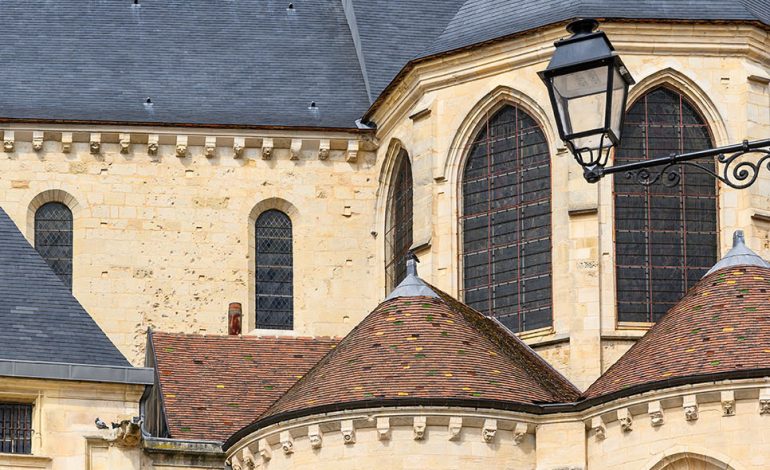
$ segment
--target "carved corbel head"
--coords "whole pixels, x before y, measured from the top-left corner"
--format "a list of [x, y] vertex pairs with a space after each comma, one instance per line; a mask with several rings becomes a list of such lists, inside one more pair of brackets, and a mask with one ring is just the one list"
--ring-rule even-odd
[[121, 154], [125, 154], [129, 153], [130, 147], [130, 134], [120, 134], [119, 138], [120, 152]]
[[379, 417], [376, 421], [376, 427], [379, 440], [389, 440], [391, 436], [390, 422], [388, 417]]
[[71, 132], [62, 132], [61, 143], [61, 149], [62, 153], [70, 153], [71, 151], [73, 141], [73, 137]]
[[689, 395], [684, 397], [683, 401], [683, 405], [686, 421], [693, 421], [698, 419], [698, 408], [697, 399], [695, 395]]
[[44, 133], [41, 131], [35, 131], [33, 132], [32, 143], [32, 147], [34, 151], [38, 152], [42, 150], [43, 149], [44, 137]]
[[302, 139], [292, 139], [290, 147], [290, 160], [299, 160], [302, 146]]
[[341, 423], [341, 432], [343, 436], [343, 440], [346, 445], [353, 444], [356, 442], [355, 430], [353, 426], [353, 420], [343, 420]]
[[253, 470], [257, 466], [256, 458], [248, 447], [244, 447], [242, 455], [243, 461], [243, 465], [249, 470]]
[[606, 437], [606, 426], [601, 416], [597, 416], [592, 418], [591, 425], [591, 429], [593, 433], [597, 440], [604, 440]]
[[518, 445], [522, 443], [527, 434], [528, 428], [527, 423], [516, 423], [513, 432], [513, 439], [515, 444]]
[[216, 137], [212, 136], [207, 136], [205, 140], [204, 152], [205, 158], [212, 158], [215, 156], [216, 148]]
[[235, 137], [233, 146], [234, 158], [239, 159], [237, 158], [242, 158], [244, 152], [245, 146], [245, 137]]
[[424, 438], [426, 429], [427, 421], [426, 417], [422, 416], [414, 417], [413, 426], [413, 438], [416, 440], [421, 440]]
[[661, 403], [659, 401], [655, 401], [648, 404], [648, 413], [650, 417], [652, 427], [657, 427], [664, 424], [664, 416]]
[[272, 456], [272, 450], [267, 440], [263, 438], [259, 440], [258, 447], [259, 454], [263, 461], [267, 461], [271, 460]]
[[348, 140], [348, 146], [346, 154], [346, 161], [351, 163], [356, 162], [358, 158], [359, 146], [359, 142], [356, 140]]
[[485, 419], [482, 429], [482, 438], [484, 442], [490, 443], [494, 441], [496, 435], [497, 427], [497, 421], [493, 419]]
[[92, 133], [90, 137], [89, 144], [90, 154], [99, 154], [101, 149], [101, 134], [96, 133]]
[[319, 148], [319, 152], [318, 156], [319, 160], [324, 160], [328, 159], [330, 152], [330, 140], [328, 139], [321, 139]]
[[289, 431], [283, 431], [280, 435], [280, 441], [283, 452], [288, 455], [294, 453], [294, 441], [292, 436]]
[[262, 160], [268, 160], [272, 157], [273, 147], [274, 143], [272, 138], [263, 138], [262, 149]]
[[310, 425], [308, 428], [308, 438], [312, 448], [314, 449], [318, 449], [322, 447], [323, 440], [323, 436], [319, 425]]
[[448, 440], [455, 440], [459, 439], [462, 427], [462, 417], [450, 417], [448, 428]]
[[631, 432], [633, 425], [633, 419], [632, 415], [628, 409], [624, 408], [617, 411], [618, 419], [622, 432]]

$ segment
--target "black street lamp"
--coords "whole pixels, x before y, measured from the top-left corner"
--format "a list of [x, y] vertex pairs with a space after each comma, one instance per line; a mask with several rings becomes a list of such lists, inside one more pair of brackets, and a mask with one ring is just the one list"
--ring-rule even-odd
[[[585, 180], [592, 183], [598, 182], [604, 175], [625, 172], [627, 178], [633, 178], [642, 185], [654, 184], [665, 174], [664, 184], [677, 185], [681, 177], [674, 165], [693, 166], [710, 174], [731, 187], [742, 189], [754, 183], [763, 164], [770, 170], [770, 139], [762, 140], [695, 152], [677, 154], [621, 165], [607, 166], [611, 149], [620, 144], [629, 86], [635, 82], [604, 32], [596, 30], [598, 22], [592, 19], [580, 19], [568, 25], [567, 29], [573, 36], [554, 43], [556, 49], [547, 69], [538, 73], [548, 89], [560, 137], [583, 168]], [[692, 160], [716, 157], [722, 168], [719, 174]], [[746, 153], [758, 153], [763, 155], [756, 162], [739, 160]], [[647, 168], [657, 168], [653, 173]]]

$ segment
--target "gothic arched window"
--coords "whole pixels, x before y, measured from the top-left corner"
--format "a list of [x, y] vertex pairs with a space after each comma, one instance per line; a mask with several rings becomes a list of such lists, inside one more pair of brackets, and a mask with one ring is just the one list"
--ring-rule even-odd
[[[616, 283], [618, 321], [629, 322], [655, 322], [676, 303], [693, 284], [699, 280], [716, 261], [717, 251], [717, 208], [715, 179], [704, 172], [681, 165], [680, 169], [681, 177], [679, 184], [668, 187], [662, 181], [645, 188], [620, 174], [614, 176]], [[628, 110], [622, 132], [623, 140], [616, 153], [615, 164], [621, 164], [668, 155], [675, 152], [689, 152], [713, 147], [709, 130], [701, 116], [682, 94], [667, 88], [657, 88], [643, 96]], [[714, 171], [714, 161], [700, 163]]]
[[463, 250], [463, 290], [465, 303], [483, 313], [496, 317], [512, 331], [517, 332], [551, 326], [552, 316], [551, 247], [551, 180], [549, 148], [544, 133], [535, 120], [518, 107], [507, 105], [488, 118], [470, 146], [462, 180], [463, 202], [462, 220]]
[[73, 218], [71, 210], [64, 204], [59, 202], [48, 202], [38, 208], [35, 214], [34, 236], [35, 248], [55, 273], [70, 290], [72, 289], [73, 234]]
[[272, 209], [260, 214], [256, 221], [255, 227], [256, 239], [256, 327], [266, 329], [293, 329], [293, 265], [292, 242], [292, 226], [291, 221], [287, 215], [280, 211]]
[[389, 206], [387, 215], [385, 239], [386, 247], [386, 265], [387, 293], [395, 288], [406, 276], [406, 256], [413, 242], [413, 184], [410, 160], [406, 152], [402, 150], [398, 155], [392, 188], [388, 202]]

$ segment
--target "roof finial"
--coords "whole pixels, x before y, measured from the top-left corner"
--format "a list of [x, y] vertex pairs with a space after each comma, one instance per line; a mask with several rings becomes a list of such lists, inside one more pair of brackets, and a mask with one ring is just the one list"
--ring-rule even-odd
[[409, 250], [406, 256], [407, 260], [406, 261], [406, 275], [411, 276], [418, 277], [416, 264], [420, 262], [419, 258], [416, 255], [413, 250]]
[[736, 230], [733, 235], [733, 248], [734, 248], [740, 245], [745, 245], [745, 241], [744, 234], [743, 230]]

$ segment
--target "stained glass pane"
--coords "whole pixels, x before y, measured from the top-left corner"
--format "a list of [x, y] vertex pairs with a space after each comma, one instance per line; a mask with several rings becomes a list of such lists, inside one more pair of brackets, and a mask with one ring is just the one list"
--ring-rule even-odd
[[71, 210], [65, 205], [58, 202], [49, 202], [37, 209], [35, 216], [35, 247], [40, 254], [68, 288], [72, 288], [73, 226], [73, 220]]
[[[654, 322], [679, 301], [686, 291], [716, 262], [717, 250], [716, 186], [713, 178], [707, 174], [682, 166], [680, 184], [669, 188], [660, 183], [647, 187], [636, 184], [619, 174], [614, 177], [615, 202], [616, 276], [618, 321], [639, 322]], [[701, 116], [681, 94], [666, 88], [657, 88], [638, 100], [627, 113], [622, 135], [624, 140], [616, 153], [615, 164], [622, 164], [668, 155], [675, 152], [688, 152], [710, 148], [712, 144], [708, 128]], [[702, 164], [713, 170], [715, 162], [709, 161]]]
[[406, 152], [402, 151], [399, 156], [391, 196], [389, 202], [390, 206], [387, 219], [386, 236], [386, 263], [387, 293], [395, 288], [406, 276], [406, 256], [413, 242], [413, 190], [411, 166], [409, 158]]
[[262, 213], [256, 221], [256, 328], [275, 329], [293, 329], [293, 270], [292, 247], [292, 226], [289, 217], [285, 214], [277, 210], [269, 210]]
[[468, 157], [463, 176], [463, 297], [467, 304], [485, 314], [496, 317], [512, 331], [517, 332], [550, 326], [552, 317], [551, 286], [551, 254], [550, 155], [544, 134], [533, 118], [517, 107], [505, 106], [486, 121], [468, 148]]

